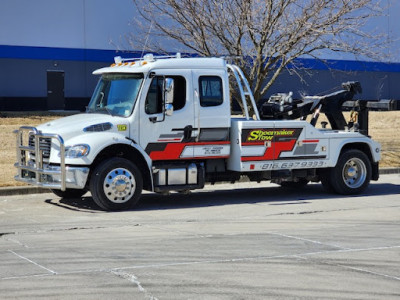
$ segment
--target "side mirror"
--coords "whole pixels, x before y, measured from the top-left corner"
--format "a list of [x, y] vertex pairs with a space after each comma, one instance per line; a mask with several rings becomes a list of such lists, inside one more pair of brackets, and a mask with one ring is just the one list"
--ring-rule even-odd
[[167, 116], [171, 116], [173, 113], [173, 105], [171, 104], [166, 103], [165, 106], [165, 113]]
[[174, 92], [174, 79], [172, 78], [165, 78], [164, 81], [164, 103], [167, 104], [173, 104]]
[[164, 109], [165, 113], [167, 116], [171, 116], [173, 113], [173, 109], [174, 89], [174, 79], [172, 78], [165, 78], [164, 81], [164, 94], [163, 92], [164, 98]]

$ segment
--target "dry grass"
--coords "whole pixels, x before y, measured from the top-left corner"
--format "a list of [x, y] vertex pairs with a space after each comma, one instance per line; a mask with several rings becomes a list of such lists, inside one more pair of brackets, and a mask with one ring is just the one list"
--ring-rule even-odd
[[[392, 111], [388, 112], [369, 112], [369, 135], [377, 142], [381, 143], [382, 147], [382, 158], [380, 162], [380, 167], [400, 167], [400, 134], [396, 131], [400, 131], [400, 111]], [[320, 122], [328, 120], [322, 114], [318, 121], [318, 127], [320, 127]], [[350, 113], [345, 112], [344, 115], [347, 121], [350, 119]]]
[[0, 115], [0, 141], [1, 139], [0, 148], [0, 187], [9, 186], [24, 185], [18, 182], [13, 179], [15, 174], [16, 174], [16, 170], [13, 166], [16, 160], [16, 138], [13, 131], [24, 125], [32, 126], [36, 126], [40, 124], [61, 117], [59, 116], [54, 116], [39, 114], [33, 115], [29, 115], [26, 117], [21, 117], [20, 118], [21, 114], [7, 114], [6, 116]]
[[[0, 115], [0, 168], [0, 187], [9, 186], [22, 185], [22, 183], [15, 182], [13, 178], [16, 172], [13, 165], [16, 160], [16, 153], [15, 146], [16, 140], [13, 131], [23, 125], [35, 126], [42, 123], [61, 117], [60, 115], [52, 115], [37, 113], [32, 113], [24, 114], [23, 118], [21, 113]], [[370, 112], [370, 134], [374, 139], [382, 144], [382, 154], [381, 167], [400, 167], [400, 132], [400, 111], [394, 112]], [[319, 121], [324, 120], [323, 115]]]
[[370, 115], [369, 134], [377, 141], [381, 143], [382, 147], [382, 159], [380, 163], [380, 167], [400, 167], [400, 133], [397, 131], [400, 131], [400, 111], [395, 111], [393, 112], [371, 112]]

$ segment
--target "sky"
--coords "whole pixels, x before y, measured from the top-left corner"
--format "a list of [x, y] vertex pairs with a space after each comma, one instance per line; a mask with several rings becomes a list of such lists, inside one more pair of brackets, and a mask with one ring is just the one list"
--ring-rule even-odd
[[[112, 50], [119, 49], [125, 49], [129, 47], [125, 37], [130, 32], [134, 30], [134, 19], [137, 13], [131, 0], [18, 0], [0, 0], [0, 45], [47, 47]], [[400, 0], [382, 0], [383, 6], [389, 6], [385, 11], [385, 16], [372, 20], [368, 26], [372, 30], [382, 31], [388, 34], [391, 46], [386, 51], [391, 54], [391, 61], [400, 63], [400, 22], [398, 17], [400, 13]], [[339, 59], [352, 59], [352, 56], [341, 54], [323, 54], [326, 58]]]

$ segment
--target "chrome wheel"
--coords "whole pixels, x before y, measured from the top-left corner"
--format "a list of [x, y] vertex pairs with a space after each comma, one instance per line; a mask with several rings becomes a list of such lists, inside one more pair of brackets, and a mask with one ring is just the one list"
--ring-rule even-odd
[[112, 202], [120, 204], [128, 201], [134, 194], [136, 187], [136, 182], [134, 177], [132, 173], [128, 170], [124, 168], [118, 168], [112, 170], [105, 176], [104, 181], [103, 187], [105, 196]]
[[347, 187], [352, 188], [352, 189], [361, 187], [364, 183], [367, 177], [367, 169], [365, 163], [360, 159], [355, 157], [350, 159], [345, 163], [343, 167], [342, 176], [343, 180]]

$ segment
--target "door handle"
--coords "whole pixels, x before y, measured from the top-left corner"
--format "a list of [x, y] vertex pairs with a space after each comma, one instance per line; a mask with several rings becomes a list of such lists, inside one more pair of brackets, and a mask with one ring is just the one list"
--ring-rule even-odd
[[192, 130], [193, 132], [193, 127], [190, 125], [186, 125], [188, 126], [184, 127], [184, 137], [182, 141], [185, 142], [189, 142], [191, 140]]

